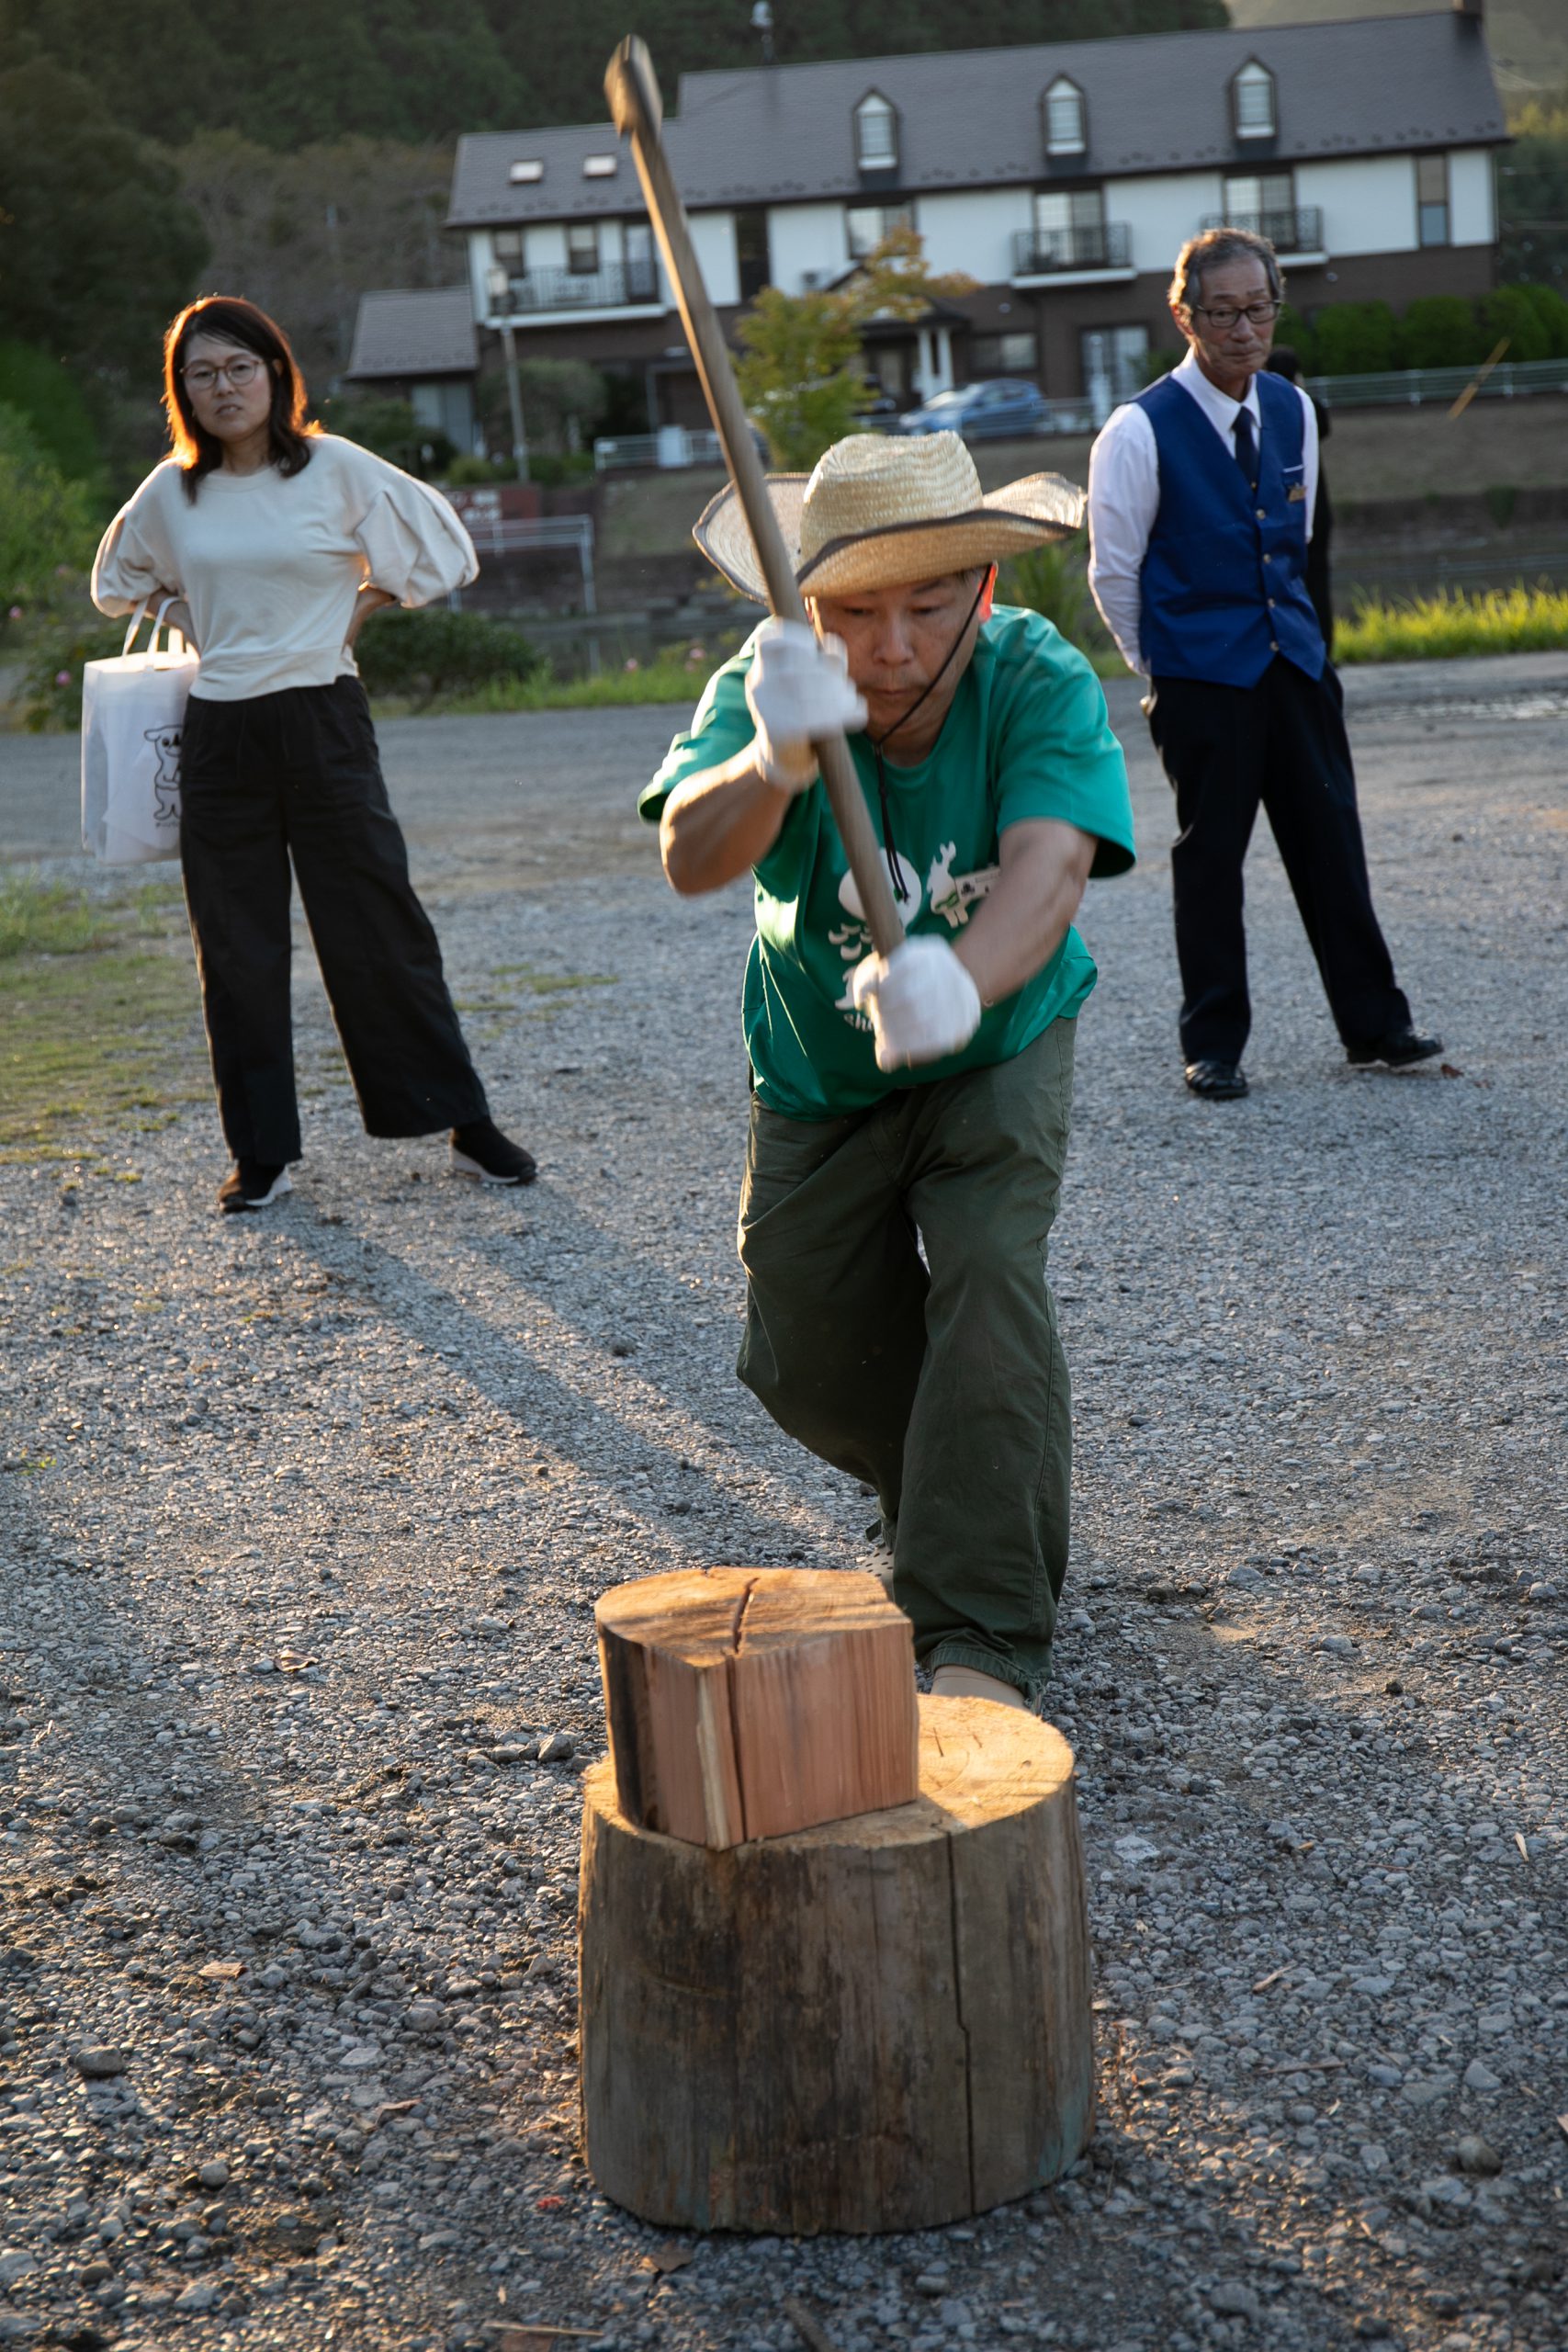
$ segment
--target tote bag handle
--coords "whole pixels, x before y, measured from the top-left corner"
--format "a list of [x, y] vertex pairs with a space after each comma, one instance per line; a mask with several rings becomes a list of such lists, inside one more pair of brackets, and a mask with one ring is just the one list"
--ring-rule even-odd
[[[122, 647], [122, 658], [129, 656], [141, 623], [149, 609], [151, 598], [143, 598], [132, 616]], [[158, 638], [164, 628], [165, 615], [176, 597], [167, 595], [159, 605], [154, 617], [147, 649], [149, 655], [156, 653]], [[170, 631], [170, 638], [179, 636], [179, 631]]]

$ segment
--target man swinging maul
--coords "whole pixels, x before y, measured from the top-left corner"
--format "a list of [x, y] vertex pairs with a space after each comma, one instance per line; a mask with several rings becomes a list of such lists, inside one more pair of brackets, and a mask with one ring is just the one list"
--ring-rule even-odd
[[[757, 916], [742, 1003], [753, 1091], [739, 1239], [749, 1294], [739, 1373], [780, 1425], [822, 1458], [875, 1487], [892, 1560], [891, 1588], [938, 1690], [1027, 1707], [1040, 1699], [1068, 1555], [1070, 1403], [1067, 1372], [1043, 1265], [1068, 1142], [1076, 1018], [1097, 975], [1073, 923], [1087, 880], [1130, 867], [1134, 849], [1125, 768], [1092, 667], [1042, 616], [992, 604], [998, 562], [1072, 532], [1082, 498], [1055, 476], [1034, 476], [984, 496], [970, 455], [954, 434], [905, 440], [859, 435], [831, 447], [810, 477], [773, 477], [768, 486], [813, 627], [768, 619], [709, 682], [693, 720], [639, 799], [677, 892], [700, 895], [752, 870]], [[842, 729], [873, 816], [908, 937], [888, 957], [874, 954], [811, 742]], [[696, 526], [697, 544], [736, 589], [766, 602], [761, 568], [732, 489], [714, 500]]]

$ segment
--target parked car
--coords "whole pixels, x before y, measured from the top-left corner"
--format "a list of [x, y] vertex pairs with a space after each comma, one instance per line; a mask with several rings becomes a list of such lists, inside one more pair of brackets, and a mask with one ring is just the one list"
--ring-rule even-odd
[[1036, 385], [1018, 378], [983, 380], [941, 393], [900, 419], [900, 429], [907, 434], [926, 435], [945, 430], [956, 431], [966, 439], [1019, 437], [1043, 430], [1050, 406]]
[[895, 432], [898, 430], [899, 410], [897, 399], [878, 382], [867, 381], [856, 404], [855, 414], [858, 424], [875, 431]]

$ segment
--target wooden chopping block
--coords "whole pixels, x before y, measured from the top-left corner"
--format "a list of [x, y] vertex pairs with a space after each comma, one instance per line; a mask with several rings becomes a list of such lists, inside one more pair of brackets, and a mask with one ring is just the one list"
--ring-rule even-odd
[[646, 2220], [668, 2226], [784, 2233], [911, 2231], [966, 2218], [1055, 2179], [1087, 2146], [1094, 2120], [1089, 1951], [1071, 1751], [1057, 1732], [1024, 1713], [968, 1698], [920, 1701], [919, 1793], [913, 1803], [716, 1851], [650, 1830], [622, 1809], [609, 1758], [585, 1775], [580, 1984], [584, 2138], [588, 2167], [605, 2194]]
[[912, 1637], [908, 1623], [869, 1573], [724, 1567], [674, 1572], [619, 1587], [599, 1600], [596, 1615], [610, 1740], [621, 1812], [644, 1827], [717, 1849], [907, 1802], [918, 1792], [917, 1725]]

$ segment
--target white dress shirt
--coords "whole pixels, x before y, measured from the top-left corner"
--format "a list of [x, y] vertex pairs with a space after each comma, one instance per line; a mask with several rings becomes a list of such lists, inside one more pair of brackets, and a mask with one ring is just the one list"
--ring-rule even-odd
[[[1134, 401], [1112, 413], [1090, 452], [1089, 491], [1090, 545], [1089, 581], [1098, 608], [1130, 669], [1147, 675], [1141, 650], [1141, 567], [1159, 504], [1158, 453], [1153, 426], [1143, 407]], [[1234, 427], [1240, 407], [1248, 412], [1260, 447], [1264, 427], [1255, 378], [1240, 403], [1215, 387], [1202, 372], [1190, 348], [1171, 377], [1195, 401], [1234, 457], [1235, 446]], [[1311, 536], [1319, 469], [1317, 419], [1310, 397], [1297, 385], [1303, 412], [1303, 475], [1306, 532]]]

